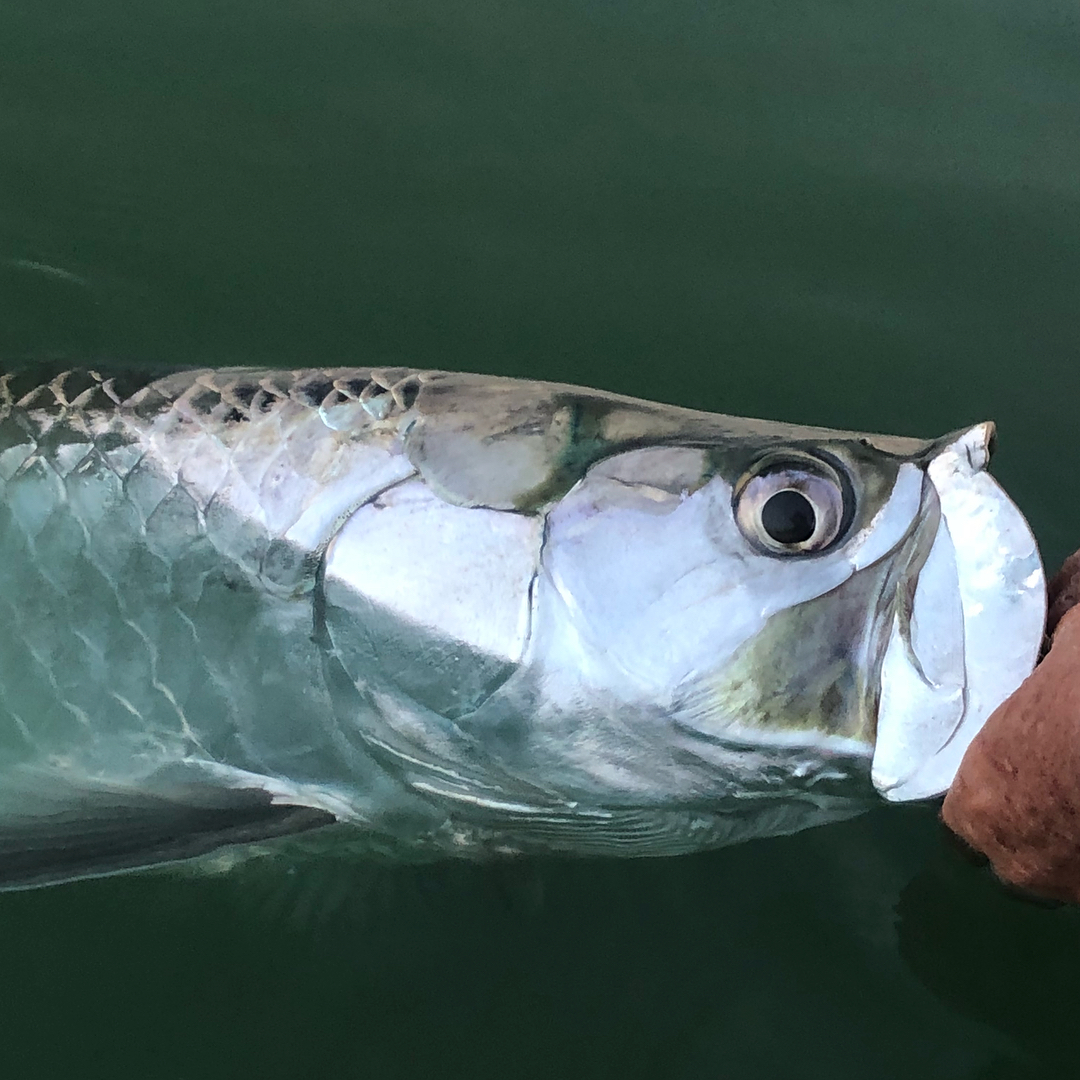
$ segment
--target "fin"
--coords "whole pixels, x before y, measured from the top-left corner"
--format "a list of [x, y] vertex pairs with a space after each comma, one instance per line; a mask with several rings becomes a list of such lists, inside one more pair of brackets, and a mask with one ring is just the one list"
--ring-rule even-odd
[[277, 802], [273, 793], [256, 786], [229, 788], [204, 782], [184, 782], [153, 790], [133, 784], [112, 784], [86, 780], [76, 783], [57, 773], [27, 773], [0, 778], [0, 891], [17, 890], [118, 873], [194, 858], [228, 845], [240, 845], [306, 831], [336, 822], [336, 817], [324, 809]]

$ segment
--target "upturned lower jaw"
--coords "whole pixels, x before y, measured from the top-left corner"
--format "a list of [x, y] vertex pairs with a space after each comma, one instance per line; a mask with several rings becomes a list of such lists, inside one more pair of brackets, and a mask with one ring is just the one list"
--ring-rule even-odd
[[903, 801], [937, 793], [926, 789], [925, 767], [956, 732], [965, 714], [965, 685], [963, 612], [958, 588], [955, 553], [934, 486], [925, 484], [923, 522], [912, 539], [908, 563], [897, 585], [880, 671], [877, 735], [871, 775], [876, 790], [890, 801]]
[[968, 744], [996, 706], [1014, 690], [1033, 667], [1041, 640], [1045, 609], [1045, 584], [1035, 540], [1020, 512], [986, 471], [993, 426], [979, 425], [944, 442], [926, 470], [941, 519], [907, 605], [899, 603], [882, 666], [877, 742], [872, 769], [873, 785], [889, 801], [905, 801], [936, 796], [949, 787]]

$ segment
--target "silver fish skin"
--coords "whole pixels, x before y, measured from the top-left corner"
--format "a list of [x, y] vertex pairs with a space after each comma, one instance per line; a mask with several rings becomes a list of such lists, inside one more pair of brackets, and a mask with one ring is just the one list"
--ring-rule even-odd
[[371, 851], [404, 858], [538, 851], [626, 855], [671, 855], [836, 820], [880, 802], [926, 798], [944, 791], [981, 723], [1033, 668], [1042, 636], [1046, 593], [1037, 547], [1024, 518], [986, 471], [993, 428], [987, 423], [931, 441], [841, 432], [710, 414], [571, 386], [410, 369], [251, 370], [187, 370], [155, 378], [72, 369], [45, 382], [16, 372], [0, 376], [0, 888], [23, 888], [167, 863], [301, 833], [314, 849]]

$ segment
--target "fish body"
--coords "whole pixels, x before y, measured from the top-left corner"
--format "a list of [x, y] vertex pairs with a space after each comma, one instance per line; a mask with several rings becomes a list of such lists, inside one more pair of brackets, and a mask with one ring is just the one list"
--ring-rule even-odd
[[1038, 551], [1024, 519], [988, 474], [990, 424], [929, 441], [847, 433], [715, 415], [568, 386], [452, 373], [356, 369], [286, 371], [188, 370], [153, 379], [70, 370], [43, 384], [16, 374], [0, 378], [0, 888], [18, 888], [126, 870], [317, 828], [316, 843], [418, 857], [535, 851], [667, 855], [800, 828], [891, 801], [934, 796], [947, 788], [970, 737], [1033, 667], [1041, 639], [1046, 597]]

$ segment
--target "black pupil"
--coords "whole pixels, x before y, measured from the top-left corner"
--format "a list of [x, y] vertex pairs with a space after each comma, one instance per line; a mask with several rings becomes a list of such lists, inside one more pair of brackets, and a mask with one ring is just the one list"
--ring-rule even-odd
[[813, 536], [816, 525], [816, 518], [812, 504], [803, 494], [794, 490], [783, 490], [770, 497], [763, 506], [761, 513], [761, 523], [768, 536], [778, 544], [789, 545], [804, 543]]

